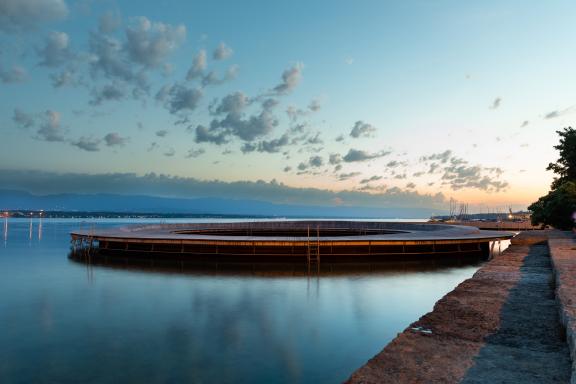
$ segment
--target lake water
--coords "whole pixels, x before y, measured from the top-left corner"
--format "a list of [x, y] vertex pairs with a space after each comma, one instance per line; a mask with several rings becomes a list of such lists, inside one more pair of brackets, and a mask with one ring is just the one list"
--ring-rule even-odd
[[[341, 382], [380, 350], [408, 325], [433, 308], [434, 303], [477, 270], [478, 265], [418, 270], [398, 268], [371, 273], [314, 277], [228, 275], [150, 271], [126, 268], [89, 267], [69, 259], [69, 230], [78, 229], [83, 220], [43, 220], [41, 227], [38, 220], [11, 219], [1, 223], [3, 230], [0, 246], [0, 383], [328, 383]], [[123, 225], [129, 221], [92, 220], [83, 224], [100, 226]]]

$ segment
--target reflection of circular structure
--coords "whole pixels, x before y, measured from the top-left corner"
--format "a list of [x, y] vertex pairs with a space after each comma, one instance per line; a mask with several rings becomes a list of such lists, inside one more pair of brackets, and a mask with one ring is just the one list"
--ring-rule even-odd
[[353, 261], [377, 261], [408, 258], [412, 255], [445, 256], [461, 254], [489, 254], [489, 242], [511, 238], [513, 234], [509, 232], [491, 231], [481, 231], [475, 228], [440, 224], [415, 223], [342, 221], [264, 221], [258, 222], [172, 224], [131, 226], [108, 230], [81, 230], [70, 233], [75, 251], [89, 249], [105, 255], [120, 255], [125, 258], [135, 257], [159, 260], [184, 260], [200, 262], [259, 261], [272, 262], [301, 261], [314, 265], [324, 262]]

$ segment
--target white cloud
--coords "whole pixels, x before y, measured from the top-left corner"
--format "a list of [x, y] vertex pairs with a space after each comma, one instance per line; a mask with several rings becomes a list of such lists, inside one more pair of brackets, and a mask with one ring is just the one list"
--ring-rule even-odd
[[366, 161], [386, 156], [392, 152], [386, 151], [382, 151], [374, 153], [369, 153], [363, 150], [349, 149], [348, 153], [342, 158], [346, 162], [359, 162]]
[[283, 94], [290, 93], [293, 89], [297, 87], [301, 80], [302, 76], [303, 65], [300, 63], [296, 63], [291, 67], [285, 70], [282, 75], [282, 82], [273, 88], [274, 92], [278, 94]]
[[102, 140], [91, 138], [85, 137], [81, 137], [80, 139], [71, 142], [72, 145], [77, 147], [85, 151], [92, 152], [96, 152], [100, 150], [99, 146], [101, 141]]
[[122, 22], [120, 15], [116, 12], [108, 11], [100, 16], [99, 21], [99, 31], [102, 33], [111, 33], [117, 30], [121, 26]]
[[356, 122], [350, 132], [350, 136], [354, 138], [367, 137], [373, 137], [375, 132], [376, 132], [376, 128], [372, 125], [364, 122], [360, 120], [361, 121], [356, 121]]
[[19, 83], [23, 82], [28, 79], [28, 74], [26, 70], [22, 67], [17, 65], [12, 67], [9, 69], [5, 69], [0, 66], [0, 81], [6, 84], [15, 83]]
[[126, 30], [126, 50], [133, 62], [138, 63], [146, 67], [159, 67], [167, 59], [168, 55], [184, 41], [186, 37], [186, 27], [183, 25], [172, 25], [159, 22], [152, 22], [147, 18], [142, 16], [134, 19], [132, 24]]
[[105, 135], [104, 140], [107, 146], [111, 147], [116, 146], [122, 146], [126, 144], [126, 143], [129, 139], [125, 137], [121, 137], [119, 133], [113, 132], [112, 132]]
[[33, 115], [25, 112], [19, 109], [19, 108], [15, 108], [17, 109], [14, 109], [13, 118], [12, 118], [16, 125], [20, 128], [28, 128], [32, 127], [35, 123], [35, 120]]
[[49, 67], [56, 67], [67, 63], [73, 56], [69, 46], [69, 36], [63, 32], [52, 31], [46, 39], [44, 47], [38, 51], [38, 54], [42, 60], [38, 64]]
[[39, 139], [50, 142], [61, 142], [65, 141], [64, 131], [61, 125], [61, 120], [60, 113], [56, 111], [51, 110], [47, 110], [42, 117], [43, 122], [37, 132]]
[[187, 73], [186, 80], [192, 80], [201, 77], [205, 70], [207, 66], [206, 51], [202, 49], [194, 56], [192, 64], [190, 68]]
[[228, 58], [233, 55], [233, 50], [228, 46], [224, 43], [222, 41], [214, 51], [213, 54], [213, 59], [218, 60], [224, 60]]
[[494, 110], [499, 108], [501, 104], [502, 99], [499, 97], [496, 97], [490, 106], [491, 107], [489, 108]]
[[38, 26], [42, 23], [56, 21], [65, 18], [68, 14], [68, 9], [66, 3], [62, 0], [0, 0], [0, 30], [11, 32], [25, 30], [34, 28]]

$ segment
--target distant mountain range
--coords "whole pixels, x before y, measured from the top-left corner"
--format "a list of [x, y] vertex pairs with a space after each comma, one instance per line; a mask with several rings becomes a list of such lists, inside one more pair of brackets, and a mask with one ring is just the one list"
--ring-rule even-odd
[[36, 195], [22, 191], [0, 190], [0, 210], [34, 210], [57, 211], [108, 212], [130, 212], [201, 215], [238, 215], [261, 216], [301, 217], [380, 218], [426, 218], [446, 212], [424, 208], [384, 207], [317, 206], [277, 204], [263, 201], [214, 198], [173, 198], [137, 195], [103, 194], [70, 194]]

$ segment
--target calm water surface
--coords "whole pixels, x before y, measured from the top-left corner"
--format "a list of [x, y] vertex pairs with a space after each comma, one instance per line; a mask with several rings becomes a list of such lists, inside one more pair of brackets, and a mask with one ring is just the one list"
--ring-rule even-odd
[[[70, 230], [79, 228], [81, 220], [44, 220], [40, 227], [38, 220], [11, 220], [0, 222], [3, 234], [0, 245], [0, 383], [183, 383], [335, 383], [345, 379], [413, 321], [430, 310], [437, 300], [475, 272], [479, 266], [471, 265], [431, 270], [392, 270], [366, 274], [323, 276], [319, 278], [185, 274], [87, 266], [68, 259]], [[100, 219], [83, 225], [111, 226], [127, 223]]]

